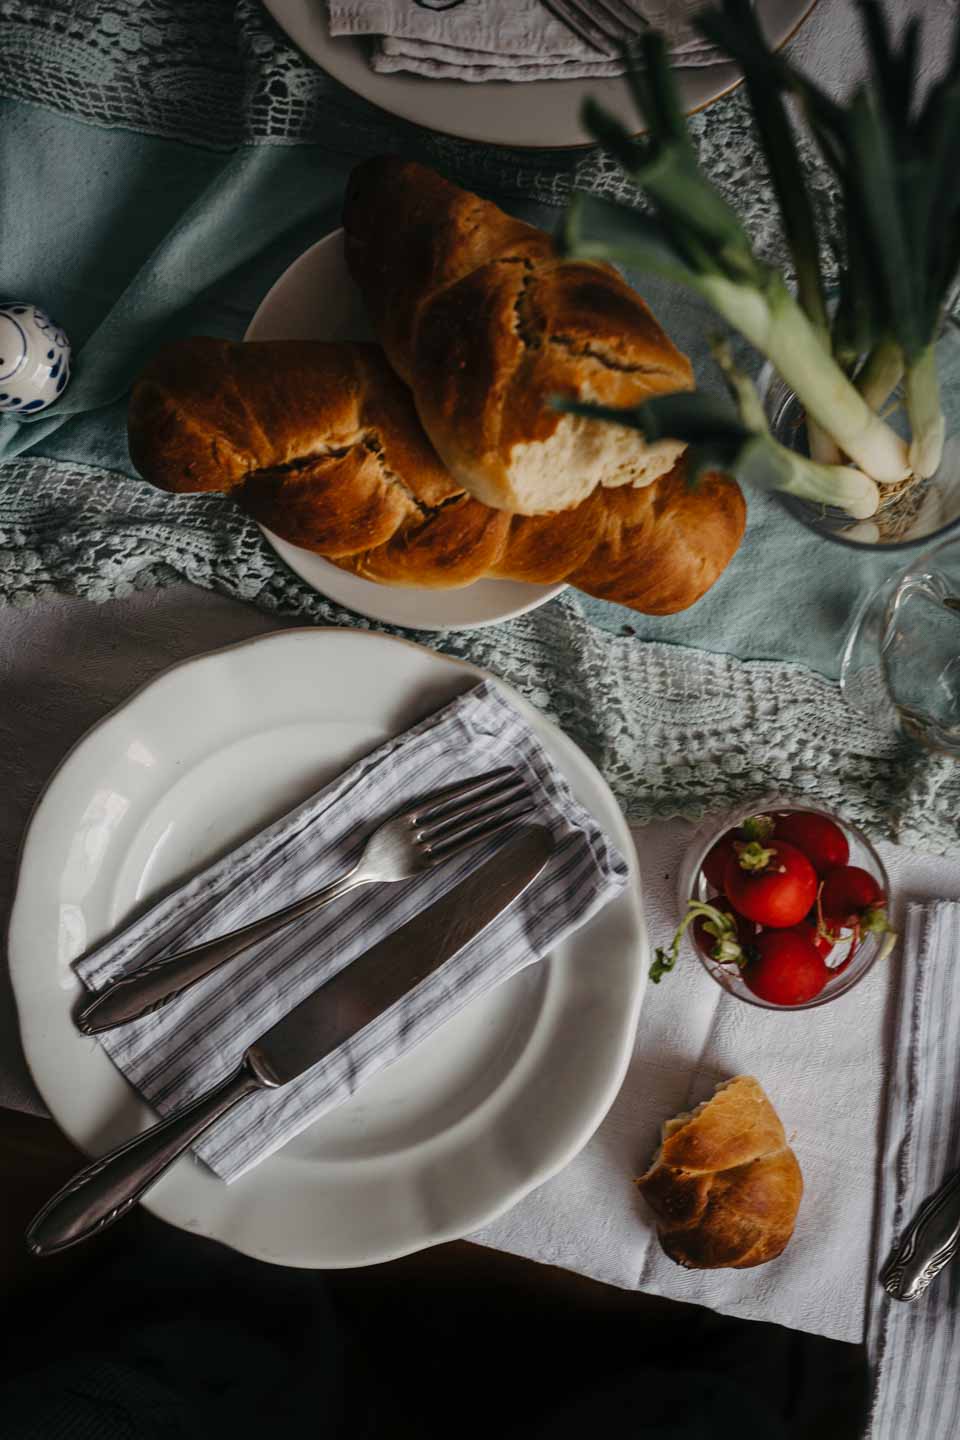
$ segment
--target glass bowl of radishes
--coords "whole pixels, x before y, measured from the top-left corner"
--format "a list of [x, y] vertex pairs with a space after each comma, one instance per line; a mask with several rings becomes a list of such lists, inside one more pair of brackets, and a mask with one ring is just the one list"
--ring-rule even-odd
[[700, 827], [681, 868], [678, 889], [681, 920], [670, 947], [658, 950], [649, 975], [655, 983], [675, 965], [685, 936], [716, 983], [738, 998], [763, 1008], [800, 1010], [822, 1005], [849, 991], [897, 942], [889, 920], [889, 881], [881, 859], [867, 837], [850, 822], [809, 802], [774, 797], [746, 806]]

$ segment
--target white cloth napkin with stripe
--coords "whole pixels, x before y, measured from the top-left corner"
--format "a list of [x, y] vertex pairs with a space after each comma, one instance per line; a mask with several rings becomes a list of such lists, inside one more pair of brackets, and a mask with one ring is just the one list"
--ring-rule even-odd
[[960, 1433], [960, 1260], [948, 1266], [919, 1299], [908, 1303], [889, 1299], [875, 1278], [900, 1234], [926, 1199], [960, 1163], [960, 902], [910, 905], [905, 929], [901, 992], [896, 1010], [877, 1224], [877, 1256], [870, 1282], [869, 1344], [874, 1382], [870, 1431], [871, 1440], [955, 1440]]
[[[541, 0], [414, 0], [327, 0], [331, 36], [374, 37], [371, 66], [380, 73], [406, 71], [426, 77], [477, 82], [492, 80], [515, 81], [617, 76], [624, 72], [616, 44], [591, 44]], [[692, 17], [703, 8], [704, 0], [605, 0], [614, 13], [619, 7], [630, 17], [637, 14], [668, 36], [675, 66], [702, 66], [717, 63], [718, 52], [692, 29]], [[580, 2], [585, 13], [594, 8], [599, 18], [604, 8]]]
[[[194, 1149], [221, 1178], [232, 1181], [357, 1090], [365, 1080], [415, 1046], [466, 1004], [549, 952], [626, 886], [627, 865], [567, 787], [528, 725], [490, 681], [481, 683], [426, 720], [361, 760], [291, 813], [187, 882], [75, 965], [79, 977], [93, 991], [146, 963], [189, 947], [287, 904], [339, 876], [356, 861], [366, 838], [381, 821], [434, 790], [510, 763], [524, 775], [537, 804], [533, 819], [549, 828], [556, 841], [555, 853], [532, 886], [476, 939], [396, 1005], [295, 1082], [245, 1101], [202, 1138]], [[252, 948], [158, 1011], [99, 1037], [104, 1048], [127, 1079], [164, 1115], [211, 1088], [233, 1071], [250, 1043], [327, 979], [457, 884], [504, 843], [500, 835], [409, 883], [365, 886]]]

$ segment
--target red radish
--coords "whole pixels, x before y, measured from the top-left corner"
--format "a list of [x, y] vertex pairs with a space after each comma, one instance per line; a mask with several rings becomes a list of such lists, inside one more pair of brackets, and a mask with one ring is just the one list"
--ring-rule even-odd
[[784, 928], [794, 926], [806, 917], [817, 896], [817, 876], [812, 864], [802, 852], [784, 841], [774, 840], [767, 847], [757, 841], [737, 844], [735, 855], [728, 861], [724, 889], [731, 903], [740, 914], [766, 927]]
[[755, 924], [745, 917], [736, 914], [725, 895], [712, 896], [706, 904], [730, 924], [720, 923], [715, 915], [701, 914], [696, 918], [693, 928], [693, 940], [696, 947], [704, 957], [720, 963], [731, 963], [742, 965], [745, 961], [747, 948], [753, 943], [757, 930]]
[[886, 907], [886, 897], [875, 877], [861, 867], [847, 865], [830, 871], [822, 883], [818, 897], [819, 929], [822, 935], [848, 928], [853, 932], [849, 953], [840, 968], [847, 968], [866, 933], [885, 936], [877, 959], [884, 959], [896, 942], [897, 936], [890, 925]]
[[810, 941], [824, 959], [830, 956], [835, 946], [835, 939], [819, 930], [816, 916], [808, 916], [792, 929]]
[[[841, 939], [840, 935], [820, 928], [815, 913], [793, 928], [811, 942], [825, 961], [832, 955], [837, 943]], [[857, 950], [858, 938], [852, 937], [848, 952], [842, 960], [828, 967], [832, 978], [844, 972], [850, 964]]]
[[886, 900], [878, 882], [869, 872], [858, 866], [845, 865], [834, 869], [825, 877], [820, 895], [820, 910], [824, 924], [837, 928], [855, 928], [858, 924], [862, 926], [868, 913], [885, 907]]
[[702, 872], [708, 883], [714, 890], [722, 891], [724, 886], [727, 862], [735, 854], [734, 847], [740, 841], [764, 841], [773, 834], [774, 824], [773, 819], [766, 815], [758, 815], [747, 818], [739, 828], [727, 832], [716, 841], [702, 863]]
[[849, 859], [849, 843], [843, 831], [835, 822], [824, 815], [807, 811], [796, 811], [776, 815], [774, 835], [799, 849], [807, 856], [817, 873], [822, 878], [833, 868], [846, 865]]
[[769, 1003], [784, 1006], [794, 1006], [810, 1001], [822, 991], [832, 973], [825, 964], [822, 956], [811, 942], [796, 930], [766, 930], [755, 941], [754, 956], [743, 971], [743, 979], [752, 992]]
[[[707, 956], [722, 963], [743, 966], [747, 958], [740, 936], [741, 926], [752, 932], [755, 928], [747, 921], [731, 912], [725, 897], [715, 897], [715, 902], [705, 903], [692, 898], [669, 947], [657, 949], [649, 973], [650, 979], [657, 984], [664, 974], [673, 969], [678, 959], [681, 941], [688, 926], [702, 927], [699, 936], [695, 927], [694, 940]], [[721, 900], [725, 909], [717, 908]]]
[[702, 871], [709, 885], [715, 890], [722, 890], [725, 876], [727, 861], [734, 856], [733, 845], [739, 837], [738, 831], [730, 831], [721, 837], [709, 851], [702, 864]]

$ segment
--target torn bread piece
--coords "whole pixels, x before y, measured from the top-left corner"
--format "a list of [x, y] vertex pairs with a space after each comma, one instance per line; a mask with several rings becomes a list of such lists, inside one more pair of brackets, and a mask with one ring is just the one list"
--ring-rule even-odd
[[678, 1264], [693, 1269], [746, 1268], [765, 1263], [781, 1254], [792, 1237], [803, 1189], [802, 1173], [778, 1116], [758, 1081], [751, 1076], [740, 1076], [716, 1086], [715, 1095], [692, 1110], [663, 1122], [661, 1143], [648, 1170], [635, 1182], [658, 1219], [657, 1233], [665, 1253]]

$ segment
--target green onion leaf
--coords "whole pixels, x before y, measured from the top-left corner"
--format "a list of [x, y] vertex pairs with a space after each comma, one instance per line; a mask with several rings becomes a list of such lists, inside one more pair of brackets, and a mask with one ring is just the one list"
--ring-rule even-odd
[[[791, 296], [781, 275], [756, 256], [736, 211], [700, 170], [662, 38], [648, 31], [637, 46], [644, 68], [632, 67], [627, 81], [649, 131], [641, 142], [597, 105], [585, 109], [586, 124], [644, 192], [651, 214], [583, 206], [570, 220], [563, 240], [568, 252], [652, 270], [693, 289], [771, 361], [806, 409], [812, 452], [820, 458], [847, 455], [859, 469], [823, 463], [800, 475], [797, 457], [771, 449], [773, 439], [754, 428], [751, 438], [738, 440], [722, 427], [689, 442], [693, 451], [708, 446], [712, 460], [737, 445], [736, 472], [780, 477], [772, 482], [805, 493], [836, 491], [853, 514], [868, 514], [870, 477], [883, 484], [929, 473], [941, 453], [943, 427], [933, 349], [960, 260], [960, 16], [945, 73], [922, 96], [918, 79], [919, 25], [912, 20], [895, 36], [877, 0], [857, 0], [870, 60], [870, 83], [840, 103], [769, 46], [749, 0], [717, 0], [698, 22], [703, 33], [730, 53], [741, 67], [782, 215], [797, 277], [798, 301]], [[817, 221], [785, 97], [791, 92], [839, 185], [844, 205], [838, 304], [831, 326], [827, 322]], [[876, 412], [902, 374], [913, 435], [909, 448]]]
[[757, 130], [771, 176], [795, 270], [799, 303], [828, 345], [829, 326], [823, 288], [815, 217], [790, 120], [783, 99], [783, 78], [757, 20], [752, 0], [724, 0], [723, 9], [709, 9], [698, 17], [697, 25], [703, 35], [733, 56], [742, 67]]
[[576, 194], [571, 201], [558, 238], [561, 253], [567, 256], [622, 264], [655, 274], [669, 281], [696, 288], [699, 274], [688, 265], [686, 257], [673, 246], [663, 226], [651, 217], [612, 202], [584, 194]]
[[695, 151], [690, 137], [685, 113], [669, 62], [669, 51], [664, 35], [650, 28], [641, 38], [639, 46], [640, 65], [634, 64], [628, 67], [628, 81], [631, 85], [635, 102], [654, 136], [662, 142], [670, 142], [687, 151], [695, 164]]
[[904, 27], [900, 53], [896, 51], [892, 43], [884, 11], [876, 0], [857, 0], [866, 39], [875, 91], [879, 102], [886, 111], [889, 124], [902, 130], [910, 124], [919, 32], [919, 20], [916, 16]]
[[731, 278], [745, 278], [759, 272], [748, 237], [737, 214], [699, 169], [674, 84], [662, 38], [653, 31], [643, 37], [643, 53], [647, 67], [637, 95], [647, 105], [641, 116], [650, 127], [650, 139], [638, 144], [622, 123], [595, 102], [587, 100], [581, 113], [584, 127], [618, 160], [633, 180], [647, 193], [662, 223], [669, 227], [674, 246], [689, 256], [691, 263], [713, 264], [715, 258]]
[[613, 156], [628, 175], [634, 176], [642, 165], [646, 151], [621, 121], [591, 97], [587, 97], [581, 107], [581, 123], [606, 152]]

